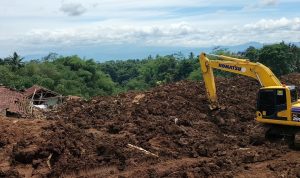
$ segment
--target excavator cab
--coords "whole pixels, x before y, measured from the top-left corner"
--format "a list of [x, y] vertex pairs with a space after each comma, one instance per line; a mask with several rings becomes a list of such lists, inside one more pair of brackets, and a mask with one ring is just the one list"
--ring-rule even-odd
[[256, 120], [263, 123], [276, 124], [283, 125], [296, 126], [300, 126], [300, 119], [298, 120], [300, 113], [300, 100], [298, 100], [297, 88], [294, 86], [288, 86], [282, 85], [284, 86], [274, 86], [264, 87], [260, 89], [257, 98], [257, 109], [256, 113], [257, 117]]
[[263, 88], [259, 90], [257, 102], [257, 110], [261, 116], [262, 118], [267, 119], [286, 120], [287, 120], [287, 117], [280, 113], [287, 110], [287, 103], [290, 102], [287, 97], [288, 95], [287, 93], [291, 91], [284, 87], [280, 88], [271, 88], [267, 87], [269, 88]]

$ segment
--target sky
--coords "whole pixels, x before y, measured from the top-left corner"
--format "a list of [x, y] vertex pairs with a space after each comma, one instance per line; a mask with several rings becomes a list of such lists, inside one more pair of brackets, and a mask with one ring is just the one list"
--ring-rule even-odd
[[51, 52], [66, 55], [77, 54], [82, 57], [99, 59], [99, 60], [119, 58], [137, 58], [144, 57], [154, 53], [165, 53], [187, 49], [197, 49], [215, 46], [233, 46], [250, 42], [273, 43], [284, 41], [289, 42], [300, 42], [300, 0], [213, 0], [71, 0], [0, 0], [0, 57], [9, 56], [15, 51], [24, 56], [44, 56]]

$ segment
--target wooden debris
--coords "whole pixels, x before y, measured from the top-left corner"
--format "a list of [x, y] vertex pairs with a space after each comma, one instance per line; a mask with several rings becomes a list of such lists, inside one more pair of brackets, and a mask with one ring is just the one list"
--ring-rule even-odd
[[144, 149], [140, 147], [130, 144], [126, 145], [131, 148], [132, 148], [136, 149], [148, 155], [154, 156], [155, 157], [159, 157], [159, 156]]
[[52, 152], [47, 159], [47, 164], [49, 168], [50, 169], [51, 169], [51, 165], [50, 161], [52, 157]]

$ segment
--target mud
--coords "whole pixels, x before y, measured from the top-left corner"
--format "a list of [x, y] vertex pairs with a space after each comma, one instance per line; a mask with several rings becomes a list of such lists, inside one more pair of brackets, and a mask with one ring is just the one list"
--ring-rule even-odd
[[[218, 78], [216, 83], [221, 109], [211, 111], [208, 106], [204, 85], [202, 82], [185, 81], [159, 86], [147, 92], [131, 92], [112, 97], [96, 97], [89, 101], [70, 101], [55, 111], [46, 113], [47, 120], [30, 119], [24, 120], [8, 120], [4, 118], [0, 120], [2, 132], [0, 142], [1, 157], [0, 168], [0, 177], [133, 177], [295, 177], [299, 177], [300, 163], [300, 153], [288, 147], [288, 139], [268, 140], [258, 131], [261, 127], [255, 120], [256, 94], [260, 86], [256, 81], [243, 77], [236, 77], [232, 78]], [[300, 74], [291, 74], [282, 78], [287, 83], [293, 83], [300, 87]]]

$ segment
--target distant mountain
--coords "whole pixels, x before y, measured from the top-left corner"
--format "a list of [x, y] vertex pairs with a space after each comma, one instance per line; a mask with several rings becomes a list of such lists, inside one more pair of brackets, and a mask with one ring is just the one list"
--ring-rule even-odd
[[257, 42], [249, 42], [247, 43], [238, 45], [230, 46], [225, 46], [223, 47], [229, 50], [229, 51], [236, 52], [240, 52], [244, 51], [250, 46], [252, 46], [256, 48], [262, 48], [264, 44]]
[[[250, 46], [257, 48], [262, 48], [265, 44], [257, 42], [250, 42], [242, 44], [229, 46], [223, 46], [201, 47], [197, 48], [187, 47], [163, 47], [131, 45], [102, 45], [71, 48], [59, 49], [61, 48], [53, 49], [48, 50], [64, 56], [69, 55], [77, 55], [83, 58], [87, 58], [88, 59], [92, 58], [100, 62], [111, 60], [115, 60], [138, 59], [142, 59], [146, 58], [150, 55], [154, 56], [159, 55], [166, 55], [178, 53], [182, 53], [183, 55], [188, 56], [192, 51], [196, 56], [202, 52], [208, 52], [206, 53], [212, 52], [215, 48], [223, 49], [227, 49], [230, 51], [235, 52], [244, 51]], [[25, 58], [27, 60], [35, 59], [39, 59], [48, 54], [46, 53], [44, 54], [26, 55]], [[293, 42], [291, 43], [300, 46], [300, 42]]]

